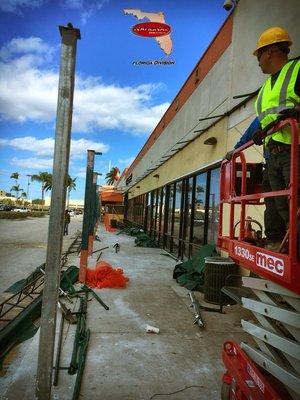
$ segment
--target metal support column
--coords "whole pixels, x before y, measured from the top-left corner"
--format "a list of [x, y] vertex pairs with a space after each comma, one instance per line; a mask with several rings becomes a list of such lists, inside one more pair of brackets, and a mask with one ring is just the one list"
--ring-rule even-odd
[[93, 178], [91, 190], [91, 201], [92, 203], [89, 228], [88, 239], [88, 253], [89, 257], [92, 254], [93, 250], [93, 245], [95, 232], [96, 222], [96, 193], [97, 177], [97, 173], [93, 171]]
[[87, 157], [86, 180], [85, 188], [84, 211], [83, 219], [82, 236], [81, 248], [80, 257], [80, 265], [79, 280], [81, 283], [85, 283], [86, 277], [86, 272], [88, 256], [89, 238], [89, 229], [91, 214], [91, 190], [93, 182], [93, 172], [94, 166], [95, 150], [87, 150]]
[[59, 28], [62, 40], [61, 49], [60, 68], [56, 125], [55, 147], [54, 152], [53, 175], [53, 180], [51, 200], [51, 209], [49, 222], [47, 251], [41, 320], [37, 375], [36, 386], [36, 393], [38, 400], [49, 400], [51, 395], [53, 360], [55, 337], [56, 317], [60, 278], [60, 270], [64, 221], [64, 215], [66, 196], [66, 179], [68, 171], [73, 104], [74, 81], [77, 39], [80, 39], [80, 30], [73, 27], [71, 23], [67, 27], [61, 26]]
[[93, 150], [87, 150], [87, 158], [86, 181], [85, 189], [84, 212], [82, 234], [82, 239], [80, 259], [80, 265], [79, 280], [81, 283], [85, 283], [86, 277], [86, 272], [88, 257], [89, 249], [91, 245], [90, 243], [94, 236], [93, 231], [94, 231], [93, 212], [94, 202], [93, 190], [94, 186], [93, 182], [94, 176], [94, 163], [95, 155], [101, 155], [101, 152], [96, 152]]

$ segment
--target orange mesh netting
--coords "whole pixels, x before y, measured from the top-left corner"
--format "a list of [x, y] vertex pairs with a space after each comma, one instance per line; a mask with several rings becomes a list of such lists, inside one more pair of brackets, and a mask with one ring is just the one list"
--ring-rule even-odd
[[89, 287], [96, 288], [122, 288], [126, 286], [126, 284], [129, 280], [123, 273], [123, 268], [114, 268], [108, 263], [104, 261], [99, 261], [96, 265], [95, 269], [87, 269], [86, 276], [86, 283]]

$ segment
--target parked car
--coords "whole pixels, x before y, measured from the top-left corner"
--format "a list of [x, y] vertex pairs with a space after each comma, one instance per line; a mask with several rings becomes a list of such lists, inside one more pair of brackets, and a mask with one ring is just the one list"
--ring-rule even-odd
[[16, 208], [11, 211], [17, 212], [21, 212], [26, 213], [31, 211], [29, 209], [21, 208]]
[[0, 207], [0, 211], [11, 211], [13, 210], [13, 206], [9, 205], [3, 205], [1, 206]]

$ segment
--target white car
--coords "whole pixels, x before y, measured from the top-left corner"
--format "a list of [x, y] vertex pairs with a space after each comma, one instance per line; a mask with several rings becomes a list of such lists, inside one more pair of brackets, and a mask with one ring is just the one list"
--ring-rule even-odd
[[16, 208], [11, 211], [16, 212], [21, 212], [26, 213], [31, 211], [28, 209]]

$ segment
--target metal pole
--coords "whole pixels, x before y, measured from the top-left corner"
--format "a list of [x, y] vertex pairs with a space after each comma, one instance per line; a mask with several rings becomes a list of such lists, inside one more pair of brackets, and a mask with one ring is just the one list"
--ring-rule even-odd
[[29, 194], [29, 189], [30, 183], [30, 179], [32, 175], [28, 174], [26, 176], [28, 177], [27, 188], [27, 193], [26, 194], [27, 200], [28, 202]]
[[90, 189], [91, 191], [91, 210], [89, 227], [88, 240], [88, 255], [91, 255], [93, 250], [93, 246], [95, 229], [95, 225], [96, 205], [96, 193], [97, 177], [97, 173], [93, 171], [92, 186]]
[[86, 272], [88, 256], [88, 249], [89, 229], [89, 225], [91, 210], [91, 195], [90, 193], [92, 185], [93, 179], [93, 172], [94, 166], [95, 150], [87, 150], [87, 157], [86, 180], [85, 190], [84, 209], [83, 221], [82, 234], [81, 248], [80, 259], [80, 263], [79, 280], [81, 283], [85, 283], [86, 276]]
[[47, 251], [41, 320], [37, 375], [36, 384], [36, 393], [38, 400], [49, 400], [51, 395], [53, 360], [55, 337], [56, 316], [60, 279], [60, 264], [62, 248], [64, 214], [66, 195], [66, 179], [68, 172], [70, 145], [70, 137], [72, 120], [75, 66], [77, 39], [80, 39], [80, 30], [73, 27], [71, 23], [67, 27], [59, 26], [62, 41], [61, 48], [60, 68], [56, 125], [56, 131], [53, 170], [53, 180], [51, 202], [51, 209], [49, 222]]
[[86, 271], [88, 259], [89, 244], [91, 244], [91, 239], [94, 237], [90, 235], [93, 216], [93, 191], [94, 165], [95, 155], [102, 155], [102, 152], [96, 152], [93, 150], [87, 150], [87, 158], [86, 181], [85, 189], [84, 212], [82, 234], [81, 250], [80, 257], [80, 263], [79, 280], [81, 283], [85, 283], [86, 277]]

